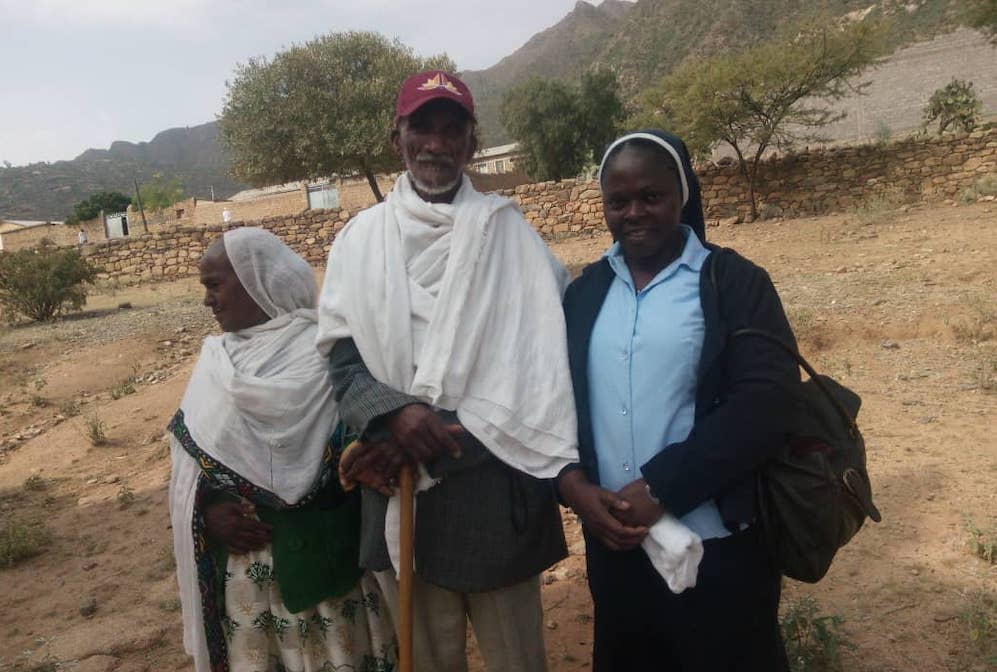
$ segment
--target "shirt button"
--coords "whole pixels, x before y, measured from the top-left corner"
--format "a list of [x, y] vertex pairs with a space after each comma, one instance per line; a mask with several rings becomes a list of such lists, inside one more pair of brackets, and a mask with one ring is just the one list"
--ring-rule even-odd
[[626, 462], [623, 465], [624, 471], [628, 472], [631, 470], [631, 466], [630, 463]]
[[628, 413], [628, 409], [625, 407], [621, 409], [622, 416], [623, 415], [627, 415]]

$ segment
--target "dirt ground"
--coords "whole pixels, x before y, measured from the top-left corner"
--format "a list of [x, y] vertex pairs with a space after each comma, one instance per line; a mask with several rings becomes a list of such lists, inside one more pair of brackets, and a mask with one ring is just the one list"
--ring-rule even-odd
[[[870, 471], [883, 523], [866, 527], [839, 555], [828, 577], [815, 587], [786, 581], [784, 606], [805, 595], [815, 595], [824, 614], [843, 618], [840, 631], [855, 647], [841, 652], [844, 670], [931, 671], [996, 669], [978, 651], [965, 617], [971, 613], [997, 621], [997, 611], [980, 608], [979, 593], [997, 588], [997, 566], [974, 555], [969, 546], [973, 524], [997, 539], [997, 260], [997, 206], [991, 203], [765, 222], [707, 230], [711, 241], [734, 248], [770, 271], [798, 333], [803, 351], [819, 369], [832, 374], [864, 396], [860, 420], [869, 450]], [[73, 670], [85, 672], [191, 669], [183, 652], [166, 497], [169, 463], [164, 427], [178, 402], [203, 336], [215, 328], [200, 300], [198, 284], [193, 279], [136, 288], [105, 288], [91, 298], [86, 313], [53, 324], [0, 328], [0, 527], [31, 524], [48, 536], [39, 554], [0, 571], [0, 670]], [[571, 556], [544, 575], [548, 657], [554, 672], [589, 668], [592, 623], [580, 532], [571, 512], [564, 512]], [[602, 238], [554, 244], [556, 253], [572, 267], [596, 259], [609, 243]], [[94, 447], [86, 437], [86, 424], [103, 423], [108, 442]]]

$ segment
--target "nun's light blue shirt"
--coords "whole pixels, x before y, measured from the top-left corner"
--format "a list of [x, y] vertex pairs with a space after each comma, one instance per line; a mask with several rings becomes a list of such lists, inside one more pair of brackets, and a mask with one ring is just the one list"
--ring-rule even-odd
[[[634, 283], [617, 242], [605, 254], [615, 275], [592, 331], [588, 363], [591, 415], [601, 486], [614, 491], [641, 477], [640, 467], [669, 445], [686, 439], [694, 424], [697, 371], [706, 327], [700, 300], [700, 270], [709, 253], [689, 227], [682, 225], [686, 243], [680, 256], [660, 272], [640, 292], [635, 291]], [[712, 499], [682, 517], [681, 521], [705, 539], [730, 535]]]

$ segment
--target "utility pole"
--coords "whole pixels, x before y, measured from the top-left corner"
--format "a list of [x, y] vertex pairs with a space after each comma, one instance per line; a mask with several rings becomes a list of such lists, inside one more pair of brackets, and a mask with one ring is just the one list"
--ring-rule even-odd
[[138, 206], [141, 214], [143, 225], [144, 231], [147, 235], [149, 232], [146, 217], [144, 211], [141, 200], [139, 187], [136, 179], [132, 179], [135, 187], [136, 201]]
[[208, 188], [210, 188], [211, 200], [213, 203], [215, 200], [215, 193], [213, 185], [212, 185]]

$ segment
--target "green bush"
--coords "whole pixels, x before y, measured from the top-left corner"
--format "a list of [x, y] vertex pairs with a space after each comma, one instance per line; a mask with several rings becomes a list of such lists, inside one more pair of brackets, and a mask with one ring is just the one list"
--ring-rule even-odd
[[792, 672], [835, 672], [841, 670], [840, 648], [854, 650], [854, 646], [838, 629], [843, 620], [839, 615], [823, 615], [814, 596], [806, 596], [788, 605], [780, 622], [787, 654]]
[[982, 103], [974, 89], [973, 83], [965, 80], [953, 79], [950, 83], [934, 92], [923, 110], [923, 125], [925, 129], [931, 124], [937, 121], [939, 135], [948, 130], [968, 132], [974, 130], [980, 118]]
[[81, 256], [78, 250], [70, 248], [56, 248], [50, 245], [43, 245], [39, 248], [0, 253], [0, 307], [11, 322], [19, 316], [35, 321], [48, 320], [67, 310], [79, 310], [86, 304], [86, 284], [93, 284], [98, 269]]
[[44, 551], [49, 539], [47, 532], [43, 528], [14, 524], [0, 529], [0, 568], [7, 568], [12, 567], [20, 561], [38, 555]]

